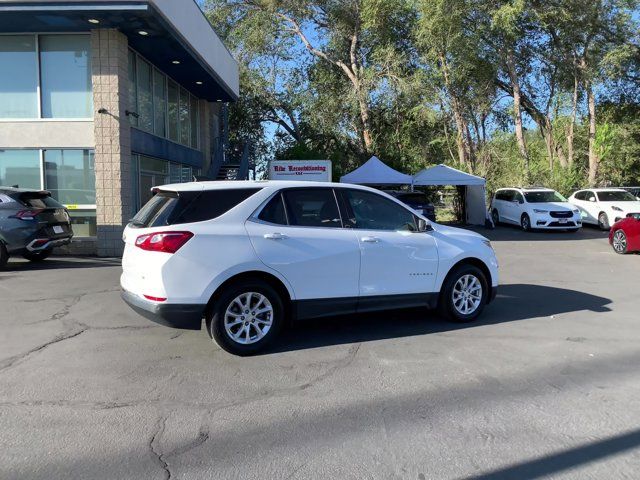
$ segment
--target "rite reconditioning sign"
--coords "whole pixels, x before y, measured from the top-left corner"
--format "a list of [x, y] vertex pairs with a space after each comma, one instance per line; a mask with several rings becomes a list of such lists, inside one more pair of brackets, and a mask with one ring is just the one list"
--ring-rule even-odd
[[331, 169], [331, 160], [290, 160], [286, 161], [276, 160], [269, 163], [269, 180], [293, 180], [330, 182], [332, 178]]

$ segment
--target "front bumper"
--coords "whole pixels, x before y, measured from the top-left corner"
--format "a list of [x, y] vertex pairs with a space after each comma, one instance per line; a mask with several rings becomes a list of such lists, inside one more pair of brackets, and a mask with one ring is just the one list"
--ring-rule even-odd
[[142, 316], [156, 323], [174, 328], [193, 330], [200, 330], [205, 309], [205, 305], [193, 304], [167, 304], [152, 302], [125, 290], [122, 290], [121, 295], [122, 299], [135, 311]]
[[531, 226], [535, 229], [567, 229], [582, 228], [582, 218], [578, 215], [574, 215], [573, 217], [563, 218], [557, 218], [544, 214], [535, 214], [531, 220]]

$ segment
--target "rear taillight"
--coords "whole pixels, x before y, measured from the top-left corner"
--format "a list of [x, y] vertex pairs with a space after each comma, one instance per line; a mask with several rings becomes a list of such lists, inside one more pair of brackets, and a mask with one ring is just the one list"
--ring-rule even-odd
[[145, 294], [143, 294], [144, 298], [145, 298], [152, 301], [159, 302], [163, 302], [167, 300], [167, 298], [163, 297], [158, 297]]
[[41, 213], [44, 209], [33, 209], [31, 210], [23, 210], [19, 211], [14, 215], [11, 217], [16, 218], [22, 220], [34, 220], [37, 215]]
[[142, 235], [136, 238], [135, 245], [143, 250], [170, 253], [172, 254], [179, 250], [189, 239], [193, 237], [193, 233], [186, 231], [170, 231], [168, 232], [159, 232]]

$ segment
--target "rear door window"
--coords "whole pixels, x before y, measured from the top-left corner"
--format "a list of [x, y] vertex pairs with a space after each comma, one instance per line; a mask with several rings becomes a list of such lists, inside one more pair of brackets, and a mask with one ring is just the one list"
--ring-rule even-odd
[[217, 218], [241, 203], [261, 189], [228, 189], [222, 190], [172, 192], [159, 191], [131, 220], [131, 227], [145, 228], [199, 222]]
[[282, 191], [283, 196], [290, 225], [312, 227], [342, 228], [342, 223], [340, 215], [333, 190], [325, 188], [310, 188], [308, 189], [295, 189]]

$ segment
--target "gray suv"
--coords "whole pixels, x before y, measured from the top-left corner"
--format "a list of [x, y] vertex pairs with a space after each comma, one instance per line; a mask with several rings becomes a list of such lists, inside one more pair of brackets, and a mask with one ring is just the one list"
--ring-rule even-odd
[[64, 245], [70, 242], [73, 235], [68, 212], [63, 206], [52, 198], [50, 192], [6, 187], [0, 187], [0, 268], [7, 264], [10, 255], [20, 255], [31, 261], [40, 261], [46, 259], [51, 253], [54, 247]]

